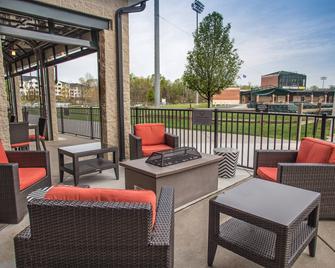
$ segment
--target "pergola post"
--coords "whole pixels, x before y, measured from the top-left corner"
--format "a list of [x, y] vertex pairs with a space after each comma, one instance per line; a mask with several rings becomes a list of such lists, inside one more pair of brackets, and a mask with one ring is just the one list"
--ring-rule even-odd
[[15, 99], [16, 106], [17, 115], [16, 113], [17, 118], [17, 121], [21, 122], [22, 121], [23, 121], [22, 109], [21, 98], [20, 89], [21, 81], [20, 76], [16, 76], [12, 79], [14, 80], [13, 86], [14, 86], [13, 90], [15, 90], [15, 95], [16, 101]]
[[[6, 88], [4, 76], [3, 57], [2, 49], [0, 49], [0, 127], [1, 125], [0, 132], [0, 138], [2, 142], [6, 149], [9, 149], [10, 139], [9, 134], [9, 130], [8, 109], [8, 105]], [[0, 41], [0, 47], [2, 47], [1, 40]]]
[[57, 141], [58, 139], [58, 133], [57, 114], [56, 100], [55, 81], [55, 70], [54, 66], [51, 66], [46, 69], [47, 71], [47, 76], [48, 80], [47, 80], [49, 92], [50, 104], [49, 111], [50, 109], [50, 117], [52, 128], [52, 139]]
[[[119, 147], [119, 137], [118, 132], [119, 126], [117, 108], [118, 106], [116, 74], [115, 66], [116, 58], [115, 44], [116, 40], [115, 32], [108, 30], [104, 30], [99, 32], [99, 50], [98, 54], [99, 68], [98, 72], [99, 76], [99, 101], [101, 109], [101, 141], [110, 145]], [[128, 158], [129, 148], [128, 136], [130, 131], [130, 105], [129, 82], [129, 75], [124, 75], [124, 107], [125, 137], [126, 158]], [[128, 64], [128, 49], [124, 49], [124, 59], [125, 63], [124, 68], [124, 73], [129, 73]], [[128, 38], [125, 36], [123, 42], [128, 42]]]

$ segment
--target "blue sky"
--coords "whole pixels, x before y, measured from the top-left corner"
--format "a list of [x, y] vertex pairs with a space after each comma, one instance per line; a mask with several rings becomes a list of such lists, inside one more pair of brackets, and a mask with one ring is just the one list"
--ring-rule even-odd
[[[320, 76], [327, 76], [326, 85], [335, 84], [335, 1], [327, 0], [282, 0], [278, 1], [252, 0], [248, 1], [244, 0], [203, 0], [205, 7], [204, 13], [200, 15], [200, 20], [207, 14], [213, 11], [218, 11], [223, 15], [225, 23], [232, 23], [231, 37], [235, 39], [235, 44], [241, 58], [244, 62], [240, 73], [247, 75], [245, 79], [237, 81], [240, 84], [260, 84], [260, 75], [280, 70], [294, 71], [307, 74], [307, 86], [316, 85], [321, 86]], [[192, 49], [193, 43], [192, 33], [195, 29], [195, 15], [190, 6], [193, 0], [170, 0], [168, 1], [160, 1], [161, 53], [161, 74], [170, 79], [179, 78], [183, 73], [186, 62], [186, 54], [188, 50]], [[149, 0], [145, 12], [130, 15], [130, 70], [137, 75], [147, 76], [154, 72], [154, 61], [153, 0]], [[69, 75], [70, 71], [76, 70], [77, 76], [83, 75], [86, 71], [96, 74], [96, 59], [94, 55], [61, 66], [60, 71], [60, 78], [66, 80], [76, 80], [74, 75]]]

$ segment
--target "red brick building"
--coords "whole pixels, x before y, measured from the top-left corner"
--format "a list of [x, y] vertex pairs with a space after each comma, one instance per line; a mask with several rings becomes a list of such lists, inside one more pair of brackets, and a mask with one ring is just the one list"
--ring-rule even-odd
[[240, 88], [226, 88], [219, 93], [221, 94], [217, 94], [213, 96], [213, 105], [232, 104], [239, 104], [240, 102]]
[[261, 78], [261, 88], [273, 88], [273, 87], [286, 89], [301, 90], [305, 90], [306, 88], [306, 75], [292, 72], [282, 71], [278, 71], [280, 72], [276, 72], [264, 75]]

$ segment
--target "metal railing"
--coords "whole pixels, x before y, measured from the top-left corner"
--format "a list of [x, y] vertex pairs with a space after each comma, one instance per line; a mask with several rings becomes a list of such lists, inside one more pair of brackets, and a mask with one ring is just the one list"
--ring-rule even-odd
[[213, 149], [217, 147], [229, 147], [239, 149], [240, 153], [239, 160], [239, 165], [243, 167], [253, 168], [253, 161], [254, 151], [260, 149], [287, 150], [294, 150], [298, 149], [301, 138], [308, 136], [329, 140], [334, 142], [335, 117], [326, 114], [318, 115], [313, 115], [282, 113], [261, 113], [250, 111], [237, 111], [225, 109], [210, 109], [212, 112], [212, 122], [208, 125], [197, 125], [192, 123], [193, 109], [165, 109], [143, 108], [137, 107], [131, 109], [131, 121], [132, 125], [139, 123], [153, 123], [157, 122], [164, 123], [168, 132], [179, 136], [180, 146], [191, 146], [204, 153], [213, 153]]
[[[212, 118], [209, 125], [193, 124], [193, 109], [183, 109], [151, 108], [133, 107], [131, 110], [131, 122], [132, 128], [135, 124], [142, 123], [164, 123], [168, 132], [179, 136], [180, 146], [189, 146], [197, 148], [198, 151], [205, 153], [213, 153], [213, 149], [217, 147], [229, 147], [239, 149], [240, 153], [238, 164], [243, 167], [253, 168], [253, 161], [254, 151], [260, 149], [287, 150], [294, 149], [298, 149], [301, 138], [308, 136], [319, 138], [333, 142], [335, 138], [335, 117], [325, 114], [317, 115], [282, 113], [262, 113], [251, 111], [240, 111], [228, 109], [209, 109], [212, 113]], [[84, 136], [91, 138], [100, 138], [100, 112], [99, 108], [94, 108], [57, 108], [58, 128], [61, 133], [67, 133]], [[29, 112], [29, 119], [35, 120], [39, 116]]]
[[66, 133], [89, 137], [92, 139], [96, 138], [100, 138], [100, 108], [96, 107], [82, 108], [72, 107], [74, 108], [67, 108], [61, 107], [57, 108], [58, 130], [62, 133]]

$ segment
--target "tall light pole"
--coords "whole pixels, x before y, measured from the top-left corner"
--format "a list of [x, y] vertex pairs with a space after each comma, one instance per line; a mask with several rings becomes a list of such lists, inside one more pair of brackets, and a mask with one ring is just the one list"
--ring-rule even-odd
[[[201, 14], [203, 12], [204, 8], [205, 7], [203, 3], [202, 4], [199, 0], [195, 0], [191, 5], [193, 11], [194, 10], [196, 13], [196, 30], [198, 33], [198, 18], [199, 14]], [[197, 91], [196, 93], [196, 104], [200, 103], [199, 102], [199, 95]]]
[[324, 83], [326, 79], [327, 81], [327, 77], [324, 76], [320, 78], [322, 81], [322, 89], [324, 89]]
[[154, 90], [155, 92], [154, 96], [155, 100], [155, 105], [156, 107], [160, 107], [160, 45], [159, 38], [160, 40], [159, 33], [159, 0], [155, 0], [154, 5], [154, 33], [155, 37], [154, 39], [155, 61], [154, 65], [155, 71]]

